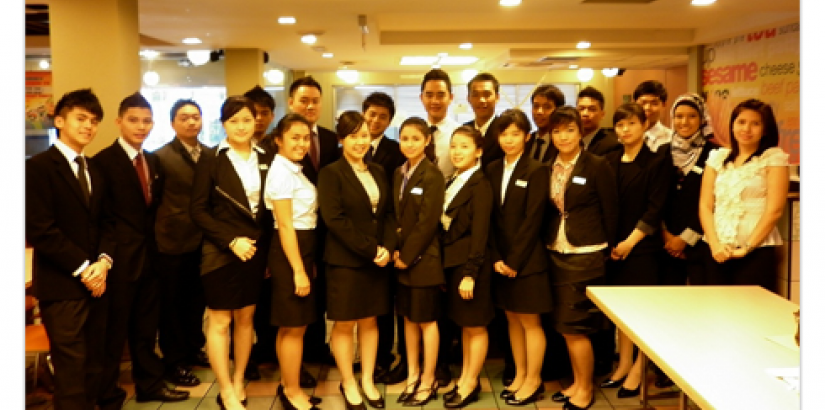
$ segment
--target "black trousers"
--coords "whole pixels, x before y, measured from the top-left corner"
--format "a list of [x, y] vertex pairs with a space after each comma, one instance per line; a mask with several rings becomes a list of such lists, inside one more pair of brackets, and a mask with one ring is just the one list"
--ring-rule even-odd
[[137, 394], [151, 394], [167, 386], [163, 380], [164, 364], [155, 352], [155, 343], [158, 329], [160, 305], [159, 281], [157, 275], [147, 268], [138, 280], [133, 282], [108, 282], [107, 289], [110, 299], [110, 305], [107, 323], [107, 336], [103, 380], [108, 384], [106, 392], [118, 391], [116, 384], [119, 377], [121, 359], [127, 340], [132, 363], [132, 376]]
[[705, 278], [705, 285], [756, 285], [761, 286], [770, 291], [776, 293], [778, 285], [777, 273], [779, 260], [776, 247], [768, 246], [754, 249], [743, 258], [730, 259], [720, 265], [712, 257], [709, 247], [704, 255], [708, 267]]
[[160, 318], [159, 325], [159, 346], [163, 355], [163, 360], [167, 368], [187, 362], [191, 362], [202, 349], [205, 344], [205, 337], [203, 331], [203, 319], [206, 306], [200, 272], [201, 254], [199, 250], [178, 255], [158, 254], [156, 266], [158, 274], [161, 296]]
[[[384, 365], [391, 365], [394, 358], [392, 355], [393, 344], [396, 344], [398, 353], [401, 359], [401, 363], [405, 363], [406, 357], [404, 322], [403, 316], [393, 314], [395, 312], [377, 317], [377, 324], [379, 335], [377, 354], [377, 363]], [[390, 299], [394, 301], [397, 293], [397, 278], [392, 267], [388, 264], [386, 268], [386, 274], [393, 278], [393, 282], [390, 291], [393, 292]]]

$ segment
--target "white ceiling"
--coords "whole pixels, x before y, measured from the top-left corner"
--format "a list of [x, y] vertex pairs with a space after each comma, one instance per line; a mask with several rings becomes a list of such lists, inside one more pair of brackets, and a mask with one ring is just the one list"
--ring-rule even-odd
[[[660, 68], [683, 64], [687, 61], [687, 48], [799, 17], [799, 0], [717, 0], [716, 4], [704, 7], [690, 6], [690, 0], [655, 0], [647, 4], [594, 4], [576, 0], [524, 0], [520, 6], [509, 8], [501, 7], [496, 0], [304, 0], [139, 0], [141, 33], [144, 37], [144, 47], [167, 52], [178, 52], [196, 48], [260, 48], [268, 53], [272, 62], [291, 69], [306, 70], [335, 70], [345, 61], [355, 62], [352, 68], [367, 71], [405, 70], [426, 68], [397, 65], [403, 55], [470, 55], [479, 57], [479, 62], [468, 68], [495, 70], [525, 66], [544, 57], [557, 57], [559, 69], [573, 62], [583, 67]], [[321, 33], [316, 44], [335, 54], [333, 59], [322, 58], [321, 53], [300, 42], [301, 34]], [[286, 27], [277, 23], [278, 16], [295, 16], [298, 24]], [[366, 15], [369, 32], [363, 39], [358, 23], [358, 15]], [[185, 46], [180, 41], [187, 37], [200, 37], [205, 43], [199, 46]], [[577, 50], [574, 43], [586, 39], [594, 45], [588, 50]], [[465, 42], [474, 43], [473, 50], [460, 50], [458, 45]], [[45, 3], [49, 1], [27, 0], [27, 3]]]

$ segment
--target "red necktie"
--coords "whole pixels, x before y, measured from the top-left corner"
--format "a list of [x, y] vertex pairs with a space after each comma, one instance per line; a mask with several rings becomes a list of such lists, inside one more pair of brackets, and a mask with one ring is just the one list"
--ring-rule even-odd
[[316, 141], [318, 134], [313, 131], [311, 132], [310, 145], [310, 158], [314, 168], [317, 171], [319, 167], [319, 162], [317, 150], [317, 145]]
[[138, 176], [146, 203], [149, 204], [150, 200], [150, 195], [148, 187], [146, 172], [144, 168], [144, 163], [143, 156], [141, 152], [139, 152], [135, 159], [134, 165]]

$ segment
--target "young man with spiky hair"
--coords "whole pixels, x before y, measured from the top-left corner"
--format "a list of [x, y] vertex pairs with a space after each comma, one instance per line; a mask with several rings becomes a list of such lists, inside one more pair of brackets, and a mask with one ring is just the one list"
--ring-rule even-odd
[[142, 146], [153, 127], [152, 107], [140, 93], [136, 92], [121, 101], [115, 122], [121, 134], [114, 143], [97, 154], [92, 160], [104, 174], [105, 210], [113, 225], [111, 235], [117, 242], [114, 258], [120, 262], [111, 269], [107, 284], [111, 300], [107, 325], [106, 357], [103, 380], [109, 383], [108, 390], [118, 391], [117, 382], [120, 371], [120, 361], [127, 339], [132, 363], [132, 377], [135, 384], [136, 400], [140, 402], [153, 401], [180, 401], [188, 398], [189, 392], [169, 389], [164, 381], [164, 364], [154, 351], [159, 322], [160, 297], [158, 276], [156, 268], [157, 248], [155, 233], [155, 216], [162, 192], [162, 170], [157, 155], [144, 151]]
[[663, 125], [660, 119], [662, 110], [665, 109], [665, 105], [668, 95], [666, 88], [661, 82], [654, 80], [650, 80], [640, 83], [634, 91], [633, 96], [634, 101], [643, 107], [648, 121], [648, 127], [645, 133], [645, 142], [650, 149], [655, 152], [663, 145], [670, 143], [673, 134], [673, 130]]
[[464, 124], [476, 128], [484, 138], [483, 152], [481, 159], [482, 169], [486, 169], [486, 166], [491, 162], [497, 159], [503, 158], [504, 154], [498, 142], [498, 128], [496, 125], [496, 106], [500, 97], [500, 85], [496, 77], [489, 73], [479, 73], [467, 83], [468, 93], [468, 100], [476, 117], [473, 120]]
[[449, 157], [449, 151], [450, 139], [454, 131], [460, 124], [448, 117], [448, 109], [453, 100], [453, 96], [450, 77], [446, 72], [440, 69], [432, 69], [424, 75], [421, 85], [420, 99], [427, 113], [427, 121], [432, 133], [431, 145], [427, 147], [427, 154], [439, 168], [445, 176], [445, 180], [452, 176], [454, 169]]
[[253, 135], [253, 139], [256, 144], [268, 151], [275, 150], [275, 145], [271, 137], [266, 134], [274, 118], [274, 111], [277, 104], [271, 94], [258, 85], [257, 85], [243, 94], [252, 101], [256, 110], [256, 127]]

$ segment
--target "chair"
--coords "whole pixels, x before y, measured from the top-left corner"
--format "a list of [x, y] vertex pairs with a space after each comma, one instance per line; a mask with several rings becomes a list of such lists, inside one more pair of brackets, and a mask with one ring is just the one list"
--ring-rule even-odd
[[34, 363], [33, 390], [37, 385], [38, 372], [40, 368], [40, 358], [43, 353], [48, 353], [50, 349], [49, 341], [47, 337], [44, 325], [40, 324], [36, 324], [26, 326], [25, 343], [25, 350], [27, 355], [34, 354]]

